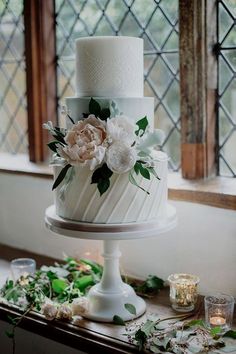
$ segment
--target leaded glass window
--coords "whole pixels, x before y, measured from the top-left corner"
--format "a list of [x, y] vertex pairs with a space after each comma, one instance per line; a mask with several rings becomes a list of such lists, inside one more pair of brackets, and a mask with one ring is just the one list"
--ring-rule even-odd
[[219, 124], [219, 174], [223, 176], [232, 176], [236, 177], [236, 0], [218, 0], [218, 48], [219, 52], [218, 60], [219, 64], [218, 73], [219, 78], [218, 99], [219, 104], [218, 108]]
[[0, 152], [14, 153], [28, 153], [27, 124], [26, 97], [25, 93], [26, 89], [25, 59], [24, 56], [24, 36], [23, 13], [23, 0], [0, 0], [0, 123]]

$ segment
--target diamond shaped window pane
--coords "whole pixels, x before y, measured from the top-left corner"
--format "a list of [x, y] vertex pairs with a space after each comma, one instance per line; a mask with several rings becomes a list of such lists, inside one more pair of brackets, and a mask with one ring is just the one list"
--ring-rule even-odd
[[58, 63], [57, 61], [58, 83], [58, 101], [63, 101], [65, 96], [74, 96], [74, 38], [92, 35], [114, 35], [137, 36], [144, 39], [144, 68], [145, 80], [144, 91], [146, 96], [154, 96], [156, 104], [156, 126], [164, 129], [167, 136], [163, 149], [171, 154], [174, 150], [173, 159], [170, 164], [171, 169], [179, 170], [180, 158], [179, 110], [179, 93], [178, 72], [179, 68], [178, 47], [178, 0], [149, 1], [148, 7], [144, 0], [85, 0], [81, 1], [65, 0], [55, 0], [56, 6], [56, 30]]
[[236, 16], [236, 4], [235, 0], [218, 0], [219, 14], [218, 23], [219, 35], [218, 42], [220, 43], [219, 64], [219, 88], [218, 92], [219, 106], [219, 156], [219, 174], [223, 176], [231, 176], [236, 177], [236, 160], [235, 156], [236, 146]]
[[23, 0], [11, 0], [2, 2], [0, 9], [0, 54], [1, 58], [0, 67], [0, 114], [1, 118], [0, 137], [0, 152], [17, 153], [28, 153], [27, 122], [26, 99], [25, 93], [26, 89], [25, 60], [24, 55], [24, 44], [23, 5]]

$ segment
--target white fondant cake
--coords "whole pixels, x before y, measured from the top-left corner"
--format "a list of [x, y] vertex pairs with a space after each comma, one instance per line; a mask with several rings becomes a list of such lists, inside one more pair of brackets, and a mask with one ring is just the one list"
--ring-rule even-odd
[[[135, 182], [128, 169], [123, 169], [122, 173], [112, 169], [113, 161], [109, 161], [108, 155], [104, 155], [104, 160], [112, 171], [105, 193], [98, 188], [99, 178], [91, 184], [94, 171], [103, 164], [97, 164], [95, 168], [85, 163], [79, 163], [73, 155], [75, 151], [72, 144], [69, 153], [67, 147], [63, 148], [58, 144], [61, 157], [70, 156], [69, 163], [73, 165], [68, 171], [65, 177], [55, 189], [55, 199], [56, 213], [61, 217], [77, 221], [95, 223], [121, 223], [147, 221], [155, 219], [165, 219], [167, 211], [167, 167], [168, 159], [166, 154], [150, 147], [154, 138], [154, 98], [143, 97], [143, 39], [128, 37], [90, 37], [78, 39], [76, 43], [76, 97], [70, 97], [65, 100], [69, 114], [76, 124], [88, 116], [90, 107], [91, 97], [99, 104], [101, 110], [109, 108], [112, 117], [112, 110], [118, 109], [121, 116], [126, 116], [133, 125], [142, 118], [147, 116], [149, 125], [149, 134], [145, 141], [145, 128], [141, 127], [134, 142], [127, 147], [128, 136], [121, 147], [121, 152], [124, 144], [126, 151], [120, 159], [120, 163], [131, 164], [136, 173]], [[113, 142], [111, 136], [116, 135], [116, 131], [110, 136], [107, 128], [109, 117], [106, 123], [100, 121], [92, 142], [89, 142], [84, 153], [89, 154], [88, 146], [92, 147], [98, 156], [108, 150]], [[68, 120], [69, 135], [65, 136], [66, 143], [77, 144], [76, 154], [84, 149], [81, 140], [87, 142], [87, 133], [91, 137], [94, 127], [88, 126], [80, 128], [84, 139], [80, 140], [73, 130], [71, 121]], [[65, 166], [59, 158], [54, 165], [55, 181], [60, 177], [61, 172]], [[137, 155], [133, 153], [137, 145], [137, 148], [144, 146], [144, 151], [148, 151], [148, 162], [142, 161], [143, 151]], [[140, 171], [131, 163], [134, 155], [139, 165]], [[99, 146], [94, 147], [94, 141], [103, 140]], [[117, 112], [113, 113], [113, 120], [117, 118]], [[116, 161], [117, 155], [113, 153], [112, 158]], [[128, 134], [129, 128], [126, 133], [124, 128], [124, 134]], [[120, 151], [116, 150], [119, 157]], [[107, 134], [104, 139], [103, 134]]]

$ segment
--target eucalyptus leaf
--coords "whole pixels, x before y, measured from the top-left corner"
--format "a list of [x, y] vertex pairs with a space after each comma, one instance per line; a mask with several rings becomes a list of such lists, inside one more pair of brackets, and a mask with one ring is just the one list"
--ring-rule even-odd
[[136, 315], [136, 309], [134, 305], [129, 303], [127, 303], [123, 306], [125, 307], [127, 311], [134, 315]]
[[67, 173], [67, 172], [69, 169], [69, 168], [73, 167], [69, 164], [67, 164], [67, 165], [63, 167], [63, 168], [60, 172], [58, 176], [53, 185], [52, 190], [53, 190], [58, 187], [65, 177]]
[[113, 318], [113, 323], [117, 325], [125, 326], [125, 322], [120, 316], [116, 315], [114, 315]]

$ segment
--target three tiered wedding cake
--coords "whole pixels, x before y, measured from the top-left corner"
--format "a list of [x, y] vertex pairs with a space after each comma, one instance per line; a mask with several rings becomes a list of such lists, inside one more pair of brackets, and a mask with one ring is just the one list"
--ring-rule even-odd
[[129, 223], [165, 219], [167, 214], [167, 167], [168, 159], [165, 153], [155, 150], [156, 146], [161, 144], [163, 137], [162, 131], [154, 129], [154, 98], [143, 97], [143, 39], [128, 37], [89, 37], [76, 40], [76, 96], [67, 98], [66, 103], [68, 120], [67, 129], [54, 128], [50, 122], [45, 125], [56, 139], [48, 144], [55, 154], [53, 163], [55, 175], [54, 183], [56, 214], [63, 218], [82, 222], [111, 224], [116, 223]]

